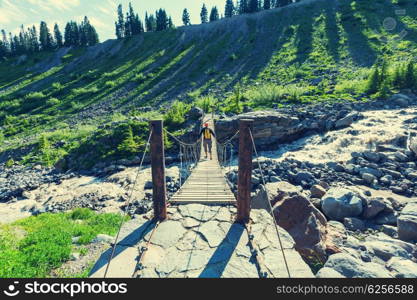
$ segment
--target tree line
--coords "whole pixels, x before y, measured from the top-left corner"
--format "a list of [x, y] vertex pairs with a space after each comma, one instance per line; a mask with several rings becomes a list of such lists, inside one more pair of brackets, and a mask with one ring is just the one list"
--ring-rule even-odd
[[38, 29], [35, 25], [26, 29], [21, 25], [19, 34], [6, 33], [4, 29], [1, 30], [0, 43], [0, 59], [4, 57], [9, 57], [26, 54], [31, 54], [43, 51], [55, 50], [62, 47], [76, 46], [75, 47], [91, 46], [99, 43], [99, 37], [94, 27], [90, 22], [87, 16], [79, 25], [76, 21], [71, 21], [66, 24], [64, 35], [62, 34], [58, 24], [54, 24], [52, 33], [46, 22], [41, 21]]
[[162, 9], [162, 8], [156, 11], [155, 14], [148, 14], [148, 12], [145, 13], [145, 19], [143, 23], [139, 16], [134, 10], [131, 3], [129, 3], [128, 11], [125, 16], [121, 3], [118, 7], [117, 10], [118, 19], [115, 23], [115, 29], [116, 37], [120, 39], [133, 36], [138, 35], [144, 32], [161, 31], [174, 27], [172, 17], [167, 14], [166, 10]]
[[[234, 16], [239, 15], [260, 12], [258, 11], [264, 10], [268, 10], [274, 8], [282, 7], [290, 4], [295, 2], [299, 2], [303, 0], [239, 0], [235, 1], [231, 0], [226, 0], [224, 11], [224, 15], [220, 15], [219, 10], [216, 6], [212, 7], [209, 15], [209, 12], [205, 4], [203, 4], [200, 14], [200, 19], [202, 24], [216, 21], [222, 18], [230, 18]], [[191, 25], [190, 20], [190, 16], [189, 12], [187, 8], [184, 8], [182, 19], [185, 26]]]
[[[117, 9], [117, 19], [115, 22], [115, 31], [117, 39], [122, 39], [126, 37], [130, 37], [136, 35], [146, 32], [161, 31], [175, 27], [172, 20], [172, 17], [167, 14], [166, 10], [161, 8], [153, 14], [146, 12], [144, 22], [142, 22], [138, 14], [134, 10], [130, 2], [128, 10], [125, 15], [121, 3]], [[202, 6], [200, 14], [201, 23], [213, 22], [223, 18], [230, 18], [234, 16], [243, 14], [254, 13], [264, 10], [285, 6], [294, 2], [298, 2], [303, 0], [239, 0], [235, 1], [231, 0], [226, 0], [225, 6], [223, 15], [216, 6], [211, 8], [210, 12], [205, 4]], [[183, 25], [187, 26], [191, 25], [191, 19], [189, 11], [186, 7], [183, 11], [182, 18]]]

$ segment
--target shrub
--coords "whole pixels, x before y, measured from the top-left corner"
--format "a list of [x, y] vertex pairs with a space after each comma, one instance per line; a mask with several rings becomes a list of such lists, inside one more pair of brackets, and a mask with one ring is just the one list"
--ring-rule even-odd
[[98, 88], [95, 86], [93, 86], [89, 88], [76, 88], [72, 90], [72, 94], [75, 96], [80, 96], [88, 94], [90, 94], [98, 92]]
[[45, 98], [46, 96], [41, 92], [33, 92], [26, 95], [25, 99], [30, 100], [41, 100]]
[[60, 104], [60, 100], [56, 98], [52, 97], [53, 98], [48, 99], [46, 103], [48, 106], [52, 106]]
[[164, 117], [164, 120], [167, 126], [177, 127], [185, 122], [185, 116], [188, 112], [190, 109], [189, 105], [186, 105], [185, 103], [178, 101], [174, 101], [172, 105]]
[[116, 86], [116, 83], [113, 81], [109, 81], [105, 82], [104, 86], [107, 88], [112, 88]]
[[196, 106], [204, 110], [205, 113], [211, 113], [216, 105], [217, 103], [216, 99], [212, 96], [210, 95], [206, 96], [203, 96], [198, 98], [195, 103]]
[[376, 65], [371, 72], [370, 76], [369, 76], [366, 88], [366, 92], [369, 94], [374, 94], [378, 92], [380, 85], [381, 80], [380, 76], [379, 69]]
[[133, 81], [134, 81], [140, 84], [141, 83], [142, 83], [147, 79], [145, 75], [143, 73], [139, 73], [135, 75], [133, 79]]
[[7, 168], [11, 168], [15, 163], [13, 159], [11, 158], [7, 160], [5, 164], [5, 165]]

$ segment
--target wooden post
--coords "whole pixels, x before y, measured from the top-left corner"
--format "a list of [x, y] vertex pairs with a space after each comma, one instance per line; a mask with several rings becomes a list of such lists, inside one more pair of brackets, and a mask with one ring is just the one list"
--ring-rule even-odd
[[162, 221], [167, 218], [166, 199], [166, 189], [165, 166], [164, 144], [163, 135], [163, 120], [155, 120], [150, 122], [150, 129], [152, 130], [152, 134], [150, 144], [151, 159], [152, 175], [153, 191], [153, 195], [154, 217]]
[[253, 125], [253, 120], [246, 119], [242, 119], [239, 123], [239, 158], [238, 181], [238, 189], [237, 204], [238, 210], [237, 217], [236, 221], [242, 223], [248, 223], [250, 216], [250, 210], [251, 194], [252, 184], [251, 180], [252, 174], [252, 162], [253, 146], [250, 131]]

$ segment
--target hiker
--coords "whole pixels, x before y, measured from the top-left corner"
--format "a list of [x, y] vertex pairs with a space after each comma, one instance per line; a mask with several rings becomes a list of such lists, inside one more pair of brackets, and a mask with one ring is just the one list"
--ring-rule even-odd
[[208, 123], [205, 123], [203, 128], [202, 128], [200, 132], [200, 136], [203, 136], [203, 143], [205, 154], [205, 156], [206, 160], [208, 156], [208, 151], [210, 155], [210, 160], [212, 160], [212, 135], [215, 139], [216, 137], [213, 131], [213, 130], [208, 127]]

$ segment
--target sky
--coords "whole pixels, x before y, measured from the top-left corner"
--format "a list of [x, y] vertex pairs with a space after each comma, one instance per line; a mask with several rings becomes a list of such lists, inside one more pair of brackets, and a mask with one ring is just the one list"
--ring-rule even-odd
[[46, 21], [51, 30], [56, 22], [59, 26], [63, 30], [67, 21], [72, 20], [80, 22], [85, 16], [89, 17], [90, 21], [95, 27], [98, 32], [100, 37], [100, 41], [104, 41], [110, 38], [115, 38], [114, 29], [114, 22], [116, 19], [117, 9], [117, 5], [121, 3], [125, 13], [131, 1], [135, 10], [140, 16], [143, 21], [146, 11], [154, 13], [158, 8], [164, 8], [173, 19], [175, 25], [182, 26], [182, 12], [185, 7], [189, 10], [191, 17], [191, 23], [196, 24], [200, 23], [200, 11], [204, 2], [210, 11], [211, 6], [217, 6], [222, 15], [224, 11], [225, 0], [0, 0], [0, 30], [4, 29], [8, 32], [18, 33], [19, 29], [22, 24], [26, 28], [35, 24], [38, 26], [41, 20]]

